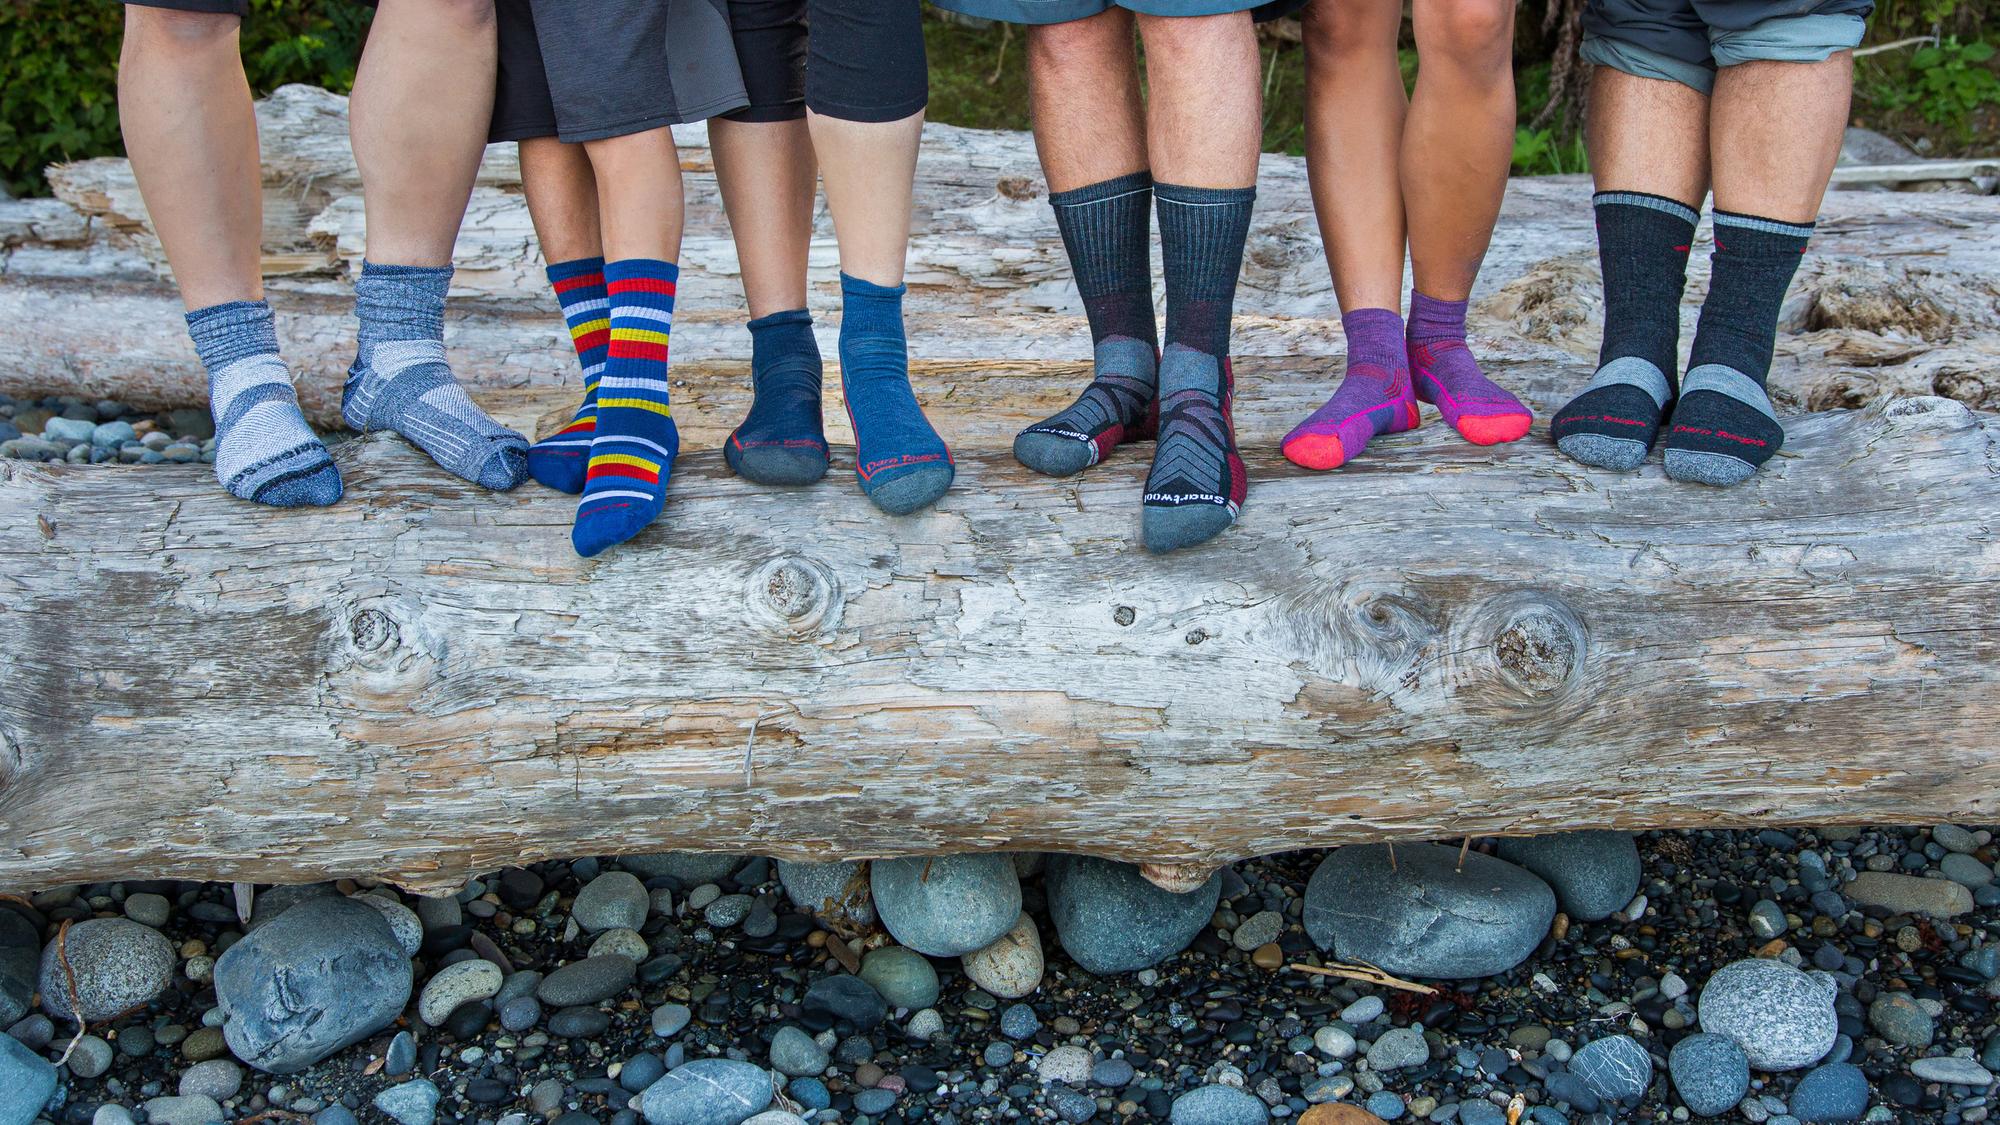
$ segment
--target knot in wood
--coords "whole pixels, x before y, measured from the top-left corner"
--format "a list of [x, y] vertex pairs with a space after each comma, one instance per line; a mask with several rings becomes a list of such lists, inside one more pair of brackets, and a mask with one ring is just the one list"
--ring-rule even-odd
[[996, 181], [996, 191], [1001, 197], [1013, 201], [1028, 201], [1036, 198], [1041, 194], [1033, 179], [1022, 176], [1005, 176]]
[[386, 613], [376, 608], [363, 608], [353, 614], [349, 623], [350, 640], [355, 651], [362, 654], [375, 653], [395, 647], [400, 641], [400, 632], [394, 620]]
[[1130, 626], [1136, 620], [1136, 613], [1133, 607], [1121, 605], [1115, 608], [1113, 616], [1115, 623], [1121, 626]]
[[786, 556], [767, 561], [752, 574], [747, 595], [752, 614], [774, 629], [795, 636], [802, 636], [820, 630], [838, 611], [838, 584], [831, 571], [817, 560], [799, 556]]
[[1579, 672], [1585, 645], [1581, 626], [1571, 611], [1559, 603], [1535, 603], [1516, 608], [1505, 620], [1493, 639], [1494, 658], [1504, 678], [1522, 691], [1537, 697], [1557, 692]]

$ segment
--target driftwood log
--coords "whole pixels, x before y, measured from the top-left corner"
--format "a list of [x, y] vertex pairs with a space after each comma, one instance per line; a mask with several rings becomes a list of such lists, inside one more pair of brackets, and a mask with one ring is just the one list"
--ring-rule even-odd
[[[586, 563], [566, 543], [573, 501], [531, 486], [501, 497], [466, 488], [390, 436], [341, 446], [351, 499], [328, 511], [251, 514], [193, 466], [128, 470], [0, 464], [0, 776], [0, 885], [19, 887], [136, 876], [284, 881], [376, 873], [428, 891], [456, 886], [468, 873], [544, 856], [711, 848], [820, 859], [985, 849], [1049, 849], [1200, 866], [1315, 843], [1582, 828], [1993, 819], [2000, 806], [2000, 554], [2000, 420], [1930, 396], [1793, 419], [1787, 451], [1752, 485], [1724, 491], [1582, 470], [1535, 437], [1509, 448], [1472, 449], [1434, 423], [1333, 476], [1306, 475], [1272, 456], [1273, 419], [1246, 419], [1253, 483], [1240, 526], [1202, 549], [1158, 559], [1137, 550], [1133, 526], [1144, 453], [1125, 453], [1074, 482], [1032, 477], [977, 434], [960, 448], [960, 483], [935, 511], [901, 520], [874, 515], [844, 475], [797, 492], [747, 487], [708, 450], [683, 458], [666, 518], [628, 547]], [[1285, 371], [1245, 372], [1245, 399]]]
[[[852, 488], [844, 412], [828, 405], [837, 471], [811, 490], [763, 491], [732, 478], [714, 451], [748, 404], [740, 296], [698, 129], [684, 149], [694, 200], [674, 382], [685, 447], [666, 517], [635, 544], [585, 563], [567, 545], [573, 501], [531, 486], [501, 497], [469, 489], [390, 436], [340, 444], [350, 499], [325, 512], [265, 512], [222, 497], [204, 467], [0, 467], [0, 881], [5, 889], [140, 876], [287, 882], [365, 874], [436, 892], [477, 871], [546, 856], [705, 848], [820, 860], [997, 848], [1088, 852], [1190, 868], [1311, 844], [1583, 828], [1992, 819], [2000, 799], [2000, 553], [2000, 419], [1976, 409], [2000, 405], [2000, 203], [1975, 197], [1840, 192], [1789, 306], [1775, 387], [1789, 416], [1787, 451], [1750, 486], [1725, 491], [1588, 471], [1553, 454], [1541, 429], [1517, 446], [1472, 449], [1433, 421], [1330, 477], [1302, 473], [1273, 455], [1276, 441], [1338, 378], [1340, 339], [1298, 160], [1267, 158], [1238, 334], [1238, 425], [1254, 481], [1240, 526], [1201, 550], [1154, 559], [1134, 542], [1144, 446], [1069, 482], [1028, 475], [1006, 453], [1013, 430], [1064, 403], [1084, 372], [1082, 323], [1026, 137], [933, 127], [924, 142], [911, 304], [919, 392], [958, 454], [960, 483], [934, 512], [880, 518]], [[98, 160], [56, 170], [59, 199], [0, 203], [0, 317], [17, 326], [0, 352], [0, 392], [102, 394], [150, 407], [199, 403], [204, 389], [126, 166]], [[293, 87], [264, 102], [268, 281], [308, 408], [328, 422], [351, 340], [347, 286], [363, 235], [341, 99]], [[1513, 185], [1474, 321], [1493, 371], [1547, 413], [1588, 376], [1599, 327], [1587, 184], [1526, 180]], [[511, 151], [493, 150], [464, 236], [451, 333], [455, 362], [496, 414], [527, 429], [567, 416], [573, 376], [524, 217]], [[830, 307], [832, 241], [822, 222], [815, 303]]]

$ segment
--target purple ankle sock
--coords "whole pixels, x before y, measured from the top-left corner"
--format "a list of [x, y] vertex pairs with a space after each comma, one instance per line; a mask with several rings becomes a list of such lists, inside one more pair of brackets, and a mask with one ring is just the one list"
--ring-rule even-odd
[[1392, 309], [1365, 308], [1342, 315], [1347, 345], [1346, 375], [1331, 398], [1285, 437], [1282, 447], [1285, 457], [1306, 468], [1325, 470], [1336, 468], [1361, 452], [1371, 437], [1408, 430], [1418, 425], [1420, 416], [1407, 365], [1402, 318]]
[[1473, 444], [1488, 445], [1512, 441], [1527, 434], [1533, 414], [1519, 399], [1487, 378], [1467, 346], [1465, 324], [1468, 301], [1439, 301], [1412, 289], [1408, 330], [1408, 359], [1417, 398], [1437, 406], [1444, 419]]

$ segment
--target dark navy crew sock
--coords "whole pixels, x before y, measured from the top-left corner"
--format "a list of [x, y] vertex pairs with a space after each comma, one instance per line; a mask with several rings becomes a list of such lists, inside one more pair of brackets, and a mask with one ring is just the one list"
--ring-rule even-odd
[[782, 311], [750, 321], [747, 326], [752, 337], [753, 403], [745, 419], [725, 444], [725, 458], [734, 472], [748, 480], [767, 485], [808, 485], [823, 478], [828, 468], [828, 448], [824, 434], [821, 405], [822, 362], [807, 309]]

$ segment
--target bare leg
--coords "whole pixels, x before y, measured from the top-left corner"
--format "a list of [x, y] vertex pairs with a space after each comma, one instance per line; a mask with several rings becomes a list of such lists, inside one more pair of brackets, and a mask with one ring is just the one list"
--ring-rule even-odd
[[377, 264], [447, 266], [485, 146], [494, 93], [497, 46], [492, 0], [381, 0], [358, 72], [350, 112], [352, 142], [363, 182], [369, 260]]
[[1417, 0], [1414, 11], [1420, 70], [1403, 139], [1401, 183], [1408, 216], [1413, 279], [1418, 291], [1447, 302], [1467, 299], [1499, 214], [1511, 158], [1516, 109], [1512, 70], [1513, 0]]
[[129, 156], [153, 226], [160, 239], [188, 310], [263, 298], [260, 271], [261, 195], [258, 140], [250, 93], [240, 59], [238, 17], [128, 6], [118, 79], [121, 123]]
[[816, 161], [807, 123], [803, 119], [777, 122], [738, 122], [720, 118], [710, 121], [710, 143], [721, 192], [737, 249], [744, 289], [752, 319], [807, 306], [806, 278], [816, 189]]
[[581, 145], [565, 144], [551, 136], [520, 141], [518, 148], [524, 195], [544, 258], [549, 264], [601, 256], [603, 246], [598, 207], [598, 188], [589, 153]]
[[1130, 11], [1114, 8], [1096, 16], [1064, 23], [1030, 27], [1027, 37], [1031, 100], [1037, 149], [1051, 192], [1059, 193], [1149, 169], [1144, 110], [1141, 100], [1134, 48], [1134, 22]]
[[1637, 191], [1676, 200], [1698, 210], [1707, 192], [1709, 179], [1709, 98], [1677, 82], [1633, 76], [1607, 66], [1597, 66], [1592, 80], [1586, 129], [1587, 145], [1596, 191]]
[[1336, 297], [1343, 312], [1363, 308], [1400, 310], [1405, 233], [1404, 198], [1399, 178], [1399, 145], [1405, 129], [1406, 100], [1396, 50], [1401, 18], [1401, 0], [1317, 0], [1306, 12], [1304, 25], [1307, 60], [1307, 167], [1319, 226], [1328, 257]]
[[809, 127], [838, 241], [841, 269], [848, 275], [880, 286], [895, 287], [902, 284], [910, 230], [915, 166], [924, 118], [922, 110], [898, 121], [876, 123], [850, 121], [808, 112]]
[[641, 258], [678, 262], [684, 219], [684, 198], [676, 148], [669, 129], [662, 128], [583, 144], [596, 179], [604, 258], [608, 261]]
[[1814, 222], [1839, 152], [1851, 94], [1852, 53], [1844, 51], [1820, 63], [1752, 62], [1721, 69], [1713, 97], [1709, 134], [1716, 208], [1794, 223]]
[[1199, 17], [1138, 17], [1148, 59], [1148, 150], [1157, 181], [1197, 188], [1240, 188], [1254, 185], [1261, 142], [1260, 57], [1249, 12]]

